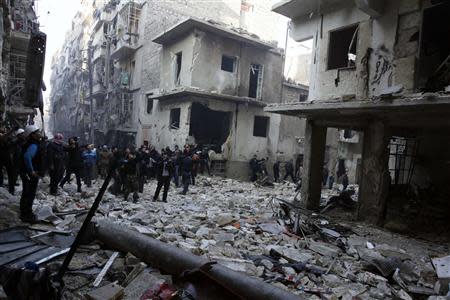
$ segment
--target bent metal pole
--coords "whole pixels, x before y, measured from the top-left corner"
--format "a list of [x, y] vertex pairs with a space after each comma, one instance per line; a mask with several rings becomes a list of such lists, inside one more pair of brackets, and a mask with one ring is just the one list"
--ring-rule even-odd
[[243, 299], [286, 300], [298, 300], [303, 298], [259, 280], [217, 264], [212, 264], [205, 268], [201, 268], [211, 261], [203, 257], [195, 255], [180, 249], [175, 246], [167, 244], [127, 228], [126, 226], [120, 225], [104, 220], [99, 220], [95, 227], [95, 232], [96, 238], [104, 243], [108, 246], [121, 251], [131, 253], [153, 267], [157, 268], [165, 273], [173, 275], [179, 275], [194, 270], [202, 269], [207, 276]]

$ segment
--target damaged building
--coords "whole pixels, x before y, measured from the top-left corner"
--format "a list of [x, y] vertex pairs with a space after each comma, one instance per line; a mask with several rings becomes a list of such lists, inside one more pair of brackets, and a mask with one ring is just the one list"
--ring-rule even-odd
[[1, 54], [0, 63], [2, 70], [0, 77], [0, 119], [4, 125], [14, 127], [21, 127], [28, 123], [34, 122], [34, 117], [37, 113], [36, 107], [43, 111], [43, 101], [41, 91], [46, 86], [42, 84], [43, 67], [45, 55], [46, 35], [39, 31], [39, 24], [35, 13], [34, 0], [19, 0], [17, 1], [1, 1], [0, 8], [1, 11], [0, 16], [0, 48]]
[[302, 190], [302, 197], [309, 209], [316, 209], [319, 205], [327, 128], [336, 128], [345, 130], [351, 139], [352, 132], [356, 132], [362, 142], [358, 219], [405, 231], [405, 225], [418, 230], [432, 230], [448, 228], [448, 196], [450, 191], [446, 182], [449, 174], [448, 113], [450, 108], [448, 63], [450, 58], [449, 30], [450, 3], [446, 1], [327, 1], [287, 0], [274, 5], [273, 11], [291, 18], [291, 36], [297, 41], [313, 38], [314, 46], [309, 101], [287, 105], [276, 105], [265, 108], [267, 112], [306, 117], [304, 174]]
[[[263, 110], [267, 103], [281, 103], [282, 83], [282, 76], [280, 72], [283, 61], [281, 51], [274, 46], [249, 36], [216, 24], [211, 21], [188, 18], [156, 37], [153, 41], [162, 45], [161, 58], [161, 89], [147, 93], [147, 113], [151, 115], [150, 124], [143, 124], [150, 128], [147, 138], [152, 144], [160, 146], [194, 144], [214, 150], [213, 163], [222, 164], [225, 174], [232, 177], [248, 177], [248, 162], [255, 153], [261, 158], [276, 159], [278, 154], [283, 153], [289, 154], [288, 159], [293, 159], [292, 154], [299, 154], [300, 148], [293, 132], [282, 132], [302, 125], [297, 118], [266, 114]], [[301, 90], [297, 87], [298, 99]]]

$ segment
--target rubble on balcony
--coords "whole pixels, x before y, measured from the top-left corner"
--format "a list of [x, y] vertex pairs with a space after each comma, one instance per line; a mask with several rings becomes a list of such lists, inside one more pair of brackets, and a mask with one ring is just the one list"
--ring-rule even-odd
[[[309, 299], [434, 299], [438, 295], [446, 295], [448, 287], [446, 275], [447, 269], [434, 270], [430, 257], [436, 262], [448, 260], [449, 247], [407, 237], [362, 224], [355, 223], [348, 217], [340, 217], [300, 210], [300, 230], [297, 235], [292, 231], [294, 206], [288, 209], [280, 203], [291, 203], [295, 193], [295, 186], [290, 183], [275, 184], [272, 188], [260, 187], [250, 183], [215, 177], [209, 178], [200, 176], [197, 183], [186, 196], [180, 195], [173, 186], [169, 193], [169, 203], [151, 201], [156, 184], [153, 180], [147, 184], [140, 200], [136, 203], [127, 202], [107, 192], [100, 205], [95, 220], [106, 220], [134, 230], [142, 235], [167, 243], [236, 271], [255, 277]], [[123, 299], [137, 299], [144, 295], [162, 294], [166, 291], [181, 293], [194, 293], [191, 288], [177, 286], [170, 276], [165, 276], [151, 266], [142, 263], [143, 259], [127, 253], [116, 253], [95, 242], [80, 247], [71, 263], [65, 279], [68, 295], [74, 299], [82, 299], [86, 295], [92, 299], [104, 299], [97, 293], [123, 294]], [[48, 230], [76, 233], [93, 201], [100, 182], [80, 193], [76, 193], [75, 182], [67, 186], [58, 197], [47, 194], [47, 183], [41, 182], [34, 208], [47, 225], [40, 225]], [[19, 225], [17, 216], [18, 206], [17, 198], [9, 195], [0, 187], [1, 208], [11, 213], [2, 215], [0, 222], [2, 228]], [[323, 190], [322, 207], [327, 207], [338, 190]], [[100, 276], [102, 268], [106, 274]]]

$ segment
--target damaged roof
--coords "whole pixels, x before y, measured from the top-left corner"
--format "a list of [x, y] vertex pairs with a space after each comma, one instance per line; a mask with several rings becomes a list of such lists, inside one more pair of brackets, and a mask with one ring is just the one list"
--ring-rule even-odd
[[149, 99], [156, 99], [162, 101], [170, 100], [176, 98], [185, 97], [189, 96], [209, 99], [222, 101], [233, 102], [243, 104], [247, 104], [261, 107], [265, 107], [267, 104], [254, 98], [237, 96], [228, 95], [201, 90], [191, 88], [187, 87], [183, 87], [175, 90], [167, 91], [163, 93], [148, 96]]
[[216, 22], [211, 20], [206, 21], [190, 17], [172, 27], [159, 35], [152, 40], [153, 42], [164, 45], [179, 39], [195, 29], [219, 35], [223, 37], [235, 40], [253, 46], [269, 50], [270, 49], [276, 49], [276, 45], [264, 42], [255, 35], [249, 33], [242, 29], [234, 28], [227, 28]]

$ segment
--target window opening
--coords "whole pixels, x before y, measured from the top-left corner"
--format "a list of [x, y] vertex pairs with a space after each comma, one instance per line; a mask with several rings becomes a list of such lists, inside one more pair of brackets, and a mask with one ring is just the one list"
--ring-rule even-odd
[[254, 121], [253, 136], [258, 137], [267, 137], [268, 133], [270, 117], [260, 116], [255, 116]]
[[180, 114], [181, 110], [180, 108], [170, 109], [170, 122], [169, 127], [170, 129], [174, 129], [176, 130], [180, 128]]
[[249, 89], [249, 93], [248, 96], [252, 98], [262, 99], [261, 98], [262, 82], [263, 70], [263, 66], [262, 66], [258, 64], [251, 64], [250, 69]]
[[346, 28], [330, 31], [329, 36], [328, 59], [327, 70], [343, 68], [352, 67], [355, 67], [358, 33], [358, 25], [354, 25]]
[[222, 56], [221, 69], [221, 70], [232, 73], [235, 71], [236, 59], [235, 57], [232, 57], [224, 55]]

